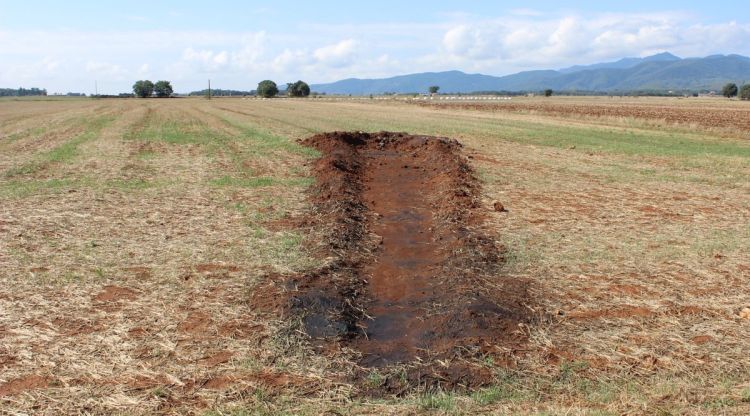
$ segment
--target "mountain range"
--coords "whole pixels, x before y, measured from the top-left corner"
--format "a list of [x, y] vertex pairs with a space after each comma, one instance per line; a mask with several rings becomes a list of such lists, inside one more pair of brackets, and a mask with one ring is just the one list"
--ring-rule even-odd
[[682, 58], [666, 52], [642, 58], [626, 58], [616, 61], [583, 66], [579, 65], [558, 70], [544, 70], [526, 71], [501, 77], [479, 74], [468, 74], [460, 71], [428, 72], [404, 75], [381, 79], [365, 79], [351, 78], [325, 84], [311, 85], [312, 90], [321, 93], [363, 95], [369, 94], [426, 92], [431, 85], [438, 85], [441, 93], [467, 93], [483, 91], [506, 91], [510, 92], [537, 91], [549, 88], [556, 91], [617, 92], [656, 90], [661, 91], [675, 90], [680, 91], [718, 90], [729, 81], [740, 85], [750, 80], [750, 58], [738, 55], [714, 55], [701, 58]]

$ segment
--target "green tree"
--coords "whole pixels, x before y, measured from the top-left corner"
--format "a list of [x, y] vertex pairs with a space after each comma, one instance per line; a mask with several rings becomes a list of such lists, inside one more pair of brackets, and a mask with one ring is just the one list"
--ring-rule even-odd
[[428, 88], [430, 94], [435, 94], [439, 91], [440, 87], [438, 86], [430, 86], [429, 89]]
[[738, 92], [738, 88], [736, 84], [734, 83], [728, 83], [723, 87], [722, 91], [722, 95], [726, 97], [727, 98], [731, 98], [737, 96]]
[[288, 88], [287, 89], [287, 95], [294, 97], [306, 97], [310, 95], [310, 88], [308, 84], [300, 80], [296, 82], [287, 84]]
[[545, 89], [544, 91], [544, 95], [545, 97], [549, 97], [553, 95], [553, 90], [551, 89]]
[[173, 89], [169, 81], [161, 80], [162, 81], [157, 81], [154, 85], [153, 89], [157, 96], [161, 98], [168, 97], [173, 93]]
[[138, 80], [133, 86], [133, 91], [137, 97], [143, 98], [150, 97], [154, 90], [154, 85], [151, 81], [147, 80]]
[[742, 86], [739, 93], [740, 99], [745, 100], [750, 100], [750, 84], [747, 84]]
[[270, 80], [262, 80], [258, 85], [257, 90], [257, 94], [262, 97], [267, 98], [273, 97], [277, 95], [279, 91], [276, 83]]

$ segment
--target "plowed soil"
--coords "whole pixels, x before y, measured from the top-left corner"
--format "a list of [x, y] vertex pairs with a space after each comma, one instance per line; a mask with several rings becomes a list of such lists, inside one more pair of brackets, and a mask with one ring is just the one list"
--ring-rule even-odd
[[[325, 268], [292, 279], [289, 304], [295, 313], [302, 314], [306, 332], [320, 344], [340, 343], [361, 353], [359, 363], [367, 368], [466, 356], [491, 355], [507, 360], [514, 349], [523, 344], [526, 337], [522, 324], [529, 323], [527, 282], [502, 277], [503, 248], [481, 231], [484, 213], [479, 201], [480, 189], [472, 169], [461, 154], [461, 144], [451, 139], [382, 132], [377, 134], [336, 132], [313, 136], [303, 142], [323, 152], [313, 168], [318, 182], [310, 194], [315, 209], [311, 216], [317, 228], [327, 230], [325, 255], [335, 259]], [[465, 368], [446, 378], [449, 383], [470, 384], [482, 381]]]
[[723, 106], [706, 107], [690, 106], [681, 107], [662, 103], [657, 104], [635, 103], [609, 103], [581, 104], [557, 102], [550, 103], [528, 102], [498, 103], [432, 103], [416, 102], [420, 105], [446, 109], [460, 109], [477, 110], [493, 112], [534, 112], [559, 116], [612, 117], [621, 117], [637, 119], [658, 120], [673, 124], [694, 125], [711, 128], [716, 127], [731, 128], [743, 130], [750, 129], [750, 110], [746, 108], [734, 108]]

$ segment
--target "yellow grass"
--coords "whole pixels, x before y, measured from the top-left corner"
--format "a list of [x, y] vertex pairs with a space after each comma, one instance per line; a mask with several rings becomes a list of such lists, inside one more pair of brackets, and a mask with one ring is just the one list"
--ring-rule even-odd
[[[0, 412], [53, 414], [66, 413], [321, 414], [510, 413], [537, 414], [746, 414], [750, 409], [750, 322], [738, 315], [750, 302], [750, 146], [744, 133], [644, 120], [572, 118], [547, 114], [427, 108], [391, 101], [309, 99], [305, 100], [251, 100], [233, 99], [0, 101], [0, 389], [16, 389], [0, 398]], [[462, 141], [483, 183], [485, 204], [499, 199], [510, 212], [489, 214], [489, 225], [509, 251], [504, 273], [533, 281], [539, 322], [528, 329], [532, 339], [513, 368], [497, 366], [497, 385], [478, 392], [417, 392], [401, 398], [369, 399], [357, 396], [357, 387], [345, 381], [350, 363], [334, 363], [309, 351], [301, 334], [279, 334], [283, 318], [261, 315], [253, 293], [261, 291], [267, 274], [301, 270], [321, 262], [304, 249], [301, 231], [268, 225], [306, 210], [304, 190], [310, 182], [306, 163], [316, 154], [297, 145], [294, 140], [329, 130], [392, 130], [454, 137]], [[632, 100], [650, 106], [725, 105], [725, 101]], [[555, 102], [611, 105], [607, 98], [560, 98]], [[32, 376], [44, 379], [36, 388], [13, 387]]]

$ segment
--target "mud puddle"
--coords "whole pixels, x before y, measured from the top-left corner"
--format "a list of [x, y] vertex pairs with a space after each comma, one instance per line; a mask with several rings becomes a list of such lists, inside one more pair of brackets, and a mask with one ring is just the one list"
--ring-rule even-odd
[[[451, 139], [383, 132], [379, 133], [334, 132], [314, 136], [302, 142], [321, 151], [322, 155], [315, 163], [316, 184], [310, 192], [313, 209], [309, 219], [312, 226], [320, 231], [325, 242], [321, 255], [332, 259], [325, 268], [289, 278], [286, 284], [289, 310], [301, 316], [305, 329], [315, 344], [330, 350], [332, 345], [354, 349], [359, 366], [381, 368], [396, 365], [415, 365], [425, 370], [437, 359], [467, 363], [464, 359], [491, 356], [502, 361], [512, 359], [513, 352], [524, 344], [526, 337], [524, 325], [530, 323], [528, 283], [502, 275], [503, 248], [481, 230], [487, 210], [480, 205], [480, 187], [471, 167], [461, 153], [461, 144]], [[481, 369], [443, 365], [438, 377], [448, 383], [481, 383]]]

